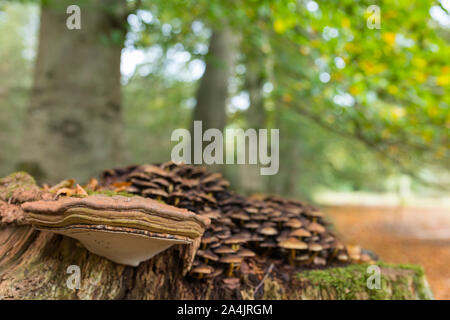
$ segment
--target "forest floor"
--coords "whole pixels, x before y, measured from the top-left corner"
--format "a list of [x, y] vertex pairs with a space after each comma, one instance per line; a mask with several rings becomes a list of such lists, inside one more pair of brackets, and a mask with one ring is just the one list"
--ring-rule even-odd
[[354, 244], [373, 251], [385, 262], [404, 264], [415, 264], [423, 266], [428, 280], [431, 286], [436, 299], [450, 299], [450, 210], [446, 208], [400, 207], [364, 206], [356, 205], [346, 206], [340, 205], [338, 206], [329, 206], [326, 210], [343, 240], [350, 244]]

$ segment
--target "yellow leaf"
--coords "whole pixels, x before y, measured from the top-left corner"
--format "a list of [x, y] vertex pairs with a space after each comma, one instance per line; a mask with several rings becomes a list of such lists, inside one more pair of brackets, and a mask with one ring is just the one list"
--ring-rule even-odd
[[341, 24], [343, 28], [349, 28], [350, 26], [350, 20], [348, 18], [344, 18], [344, 20], [343, 18]]
[[284, 20], [278, 19], [274, 21], [274, 30], [278, 33], [280, 34], [285, 32], [286, 31], [288, 26], [287, 25]]
[[396, 35], [394, 32], [386, 32], [382, 34], [382, 37], [385, 42], [391, 46], [395, 43]]
[[360, 93], [360, 89], [356, 86], [352, 86], [349, 88], [349, 92], [354, 96], [358, 95]]
[[415, 72], [415, 77], [414, 77], [418, 83], [424, 83], [427, 79], [427, 75], [423, 72]]
[[438, 76], [436, 80], [436, 84], [440, 86], [445, 86], [450, 84], [450, 75], [448, 74], [444, 74], [439, 76]]
[[418, 68], [422, 69], [422, 68], [426, 67], [427, 63], [425, 59], [419, 58], [413, 58], [412, 61], [412, 65]]
[[394, 85], [390, 85], [387, 87], [387, 91], [391, 94], [394, 95], [398, 93], [398, 87]]

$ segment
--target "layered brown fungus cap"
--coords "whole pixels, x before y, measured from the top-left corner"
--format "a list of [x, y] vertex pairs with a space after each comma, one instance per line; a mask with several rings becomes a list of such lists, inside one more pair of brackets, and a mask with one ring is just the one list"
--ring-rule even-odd
[[209, 219], [198, 215], [185, 209], [173, 207], [153, 200], [140, 197], [94, 195], [83, 198], [65, 197], [56, 200], [29, 202], [23, 204], [22, 209], [26, 212], [26, 221], [39, 229], [50, 231], [77, 239], [85, 245], [88, 250], [118, 263], [135, 266], [175, 244], [189, 244], [200, 238], [209, 223]]

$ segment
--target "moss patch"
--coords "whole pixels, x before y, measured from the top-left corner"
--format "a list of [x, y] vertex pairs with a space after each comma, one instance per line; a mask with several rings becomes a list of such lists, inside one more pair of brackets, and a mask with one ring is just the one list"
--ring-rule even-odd
[[97, 194], [113, 197], [111, 196], [116, 196], [118, 195], [128, 197], [132, 197], [136, 196], [136, 195], [125, 192], [117, 192], [110, 190], [103, 190], [97, 191], [87, 190], [85, 191], [89, 194], [87, 195], [99, 195]]
[[369, 289], [367, 285], [367, 280], [374, 274], [366, 272], [370, 264], [350, 265], [346, 267], [333, 268], [322, 270], [316, 270], [306, 271], [298, 274], [299, 280], [311, 283], [315, 291], [321, 296], [326, 299], [371, 299], [376, 300], [393, 299], [397, 300], [412, 299], [432, 299], [431, 292], [427, 286], [422, 267], [413, 265], [395, 265], [379, 262], [375, 264], [381, 269], [380, 278], [381, 289]]
[[6, 201], [11, 198], [14, 192], [19, 189], [26, 191], [37, 189], [36, 183], [33, 177], [25, 172], [19, 171], [21, 172], [16, 172], [6, 177], [0, 179], [0, 199]]

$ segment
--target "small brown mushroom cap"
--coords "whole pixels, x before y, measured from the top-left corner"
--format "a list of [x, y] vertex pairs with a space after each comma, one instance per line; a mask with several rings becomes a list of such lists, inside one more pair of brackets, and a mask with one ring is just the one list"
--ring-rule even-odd
[[303, 225], [301, 221], [297, 219], [293, 218], [291, 219], [285, 223], [285, 226], [289, 227], [294, 228], [294, 229], [299, 228]]
[[278, 246], [282, 248], [288, 249], [301, 250], [309, 248], [307, 247], [309, 246], [305, 243], [295, 238], [289, 238], [289, 239], [279, 242]]
[[218, 254], [228, 254], [233, 253], [236, 251], [230, 247], [225, 245], [221, 245], [220, 247], [214, 249], [213, 251]]
[[272, 240], [267, 240], [258, 245], [263, 248], [273, 248], [277, 247], [277, 244]]
[[203, 274], [211, 274], [214, 270], [214, 268], [208, 265], [204, 264], [201, 264], [197, 266], [193, 268], [192, 268], [190, 272], [192, 273]]
[[219, 257], [211, 251], [209, 250], [197, 250], [197, 251], [196, 255], [200, 257], [214, 261], [218, 261], [219, 259]]
[[317, 252], [323, 250], [323, 248], [320, 244], [316, 243], [310, 243], [308, 246], [308, 250], [311, 251]]
[[143, 195], [160, 196], [166, 198], [170, 195], [168, 193], [161, 189], [157, 189], [147, 188], [149, 189], [144, 189], [142, 192]]
[[260, 211], [256, 208], [252, 207], [245, 207], [244, 210], [249, 213], [252, 214], [256, 214]]
[[237, 234], [229, 238], [224, 240], [224, 243], [227, 244], [238, 244], [246, 242], [249, 240], [249, 236], [248, 236], [244, 234]]
[[342, 262], [347, 262], [349, 260], [348, 255], [344, 253], [340, 253], [339, 255], [338, 253], [337, 259]]
[[262, 214], [253, 214], [251, 217], [252, 220], [257, 221], [265, 221], [269, 219], [266, 215]]
[[224, 268], [214, 268], [214, 271], [211, 273], [207, 275], [206, 274], [206, 278], [214, 278], [222, 274], [224, 270], [222, 269]]
[[291, 237], [297, 237], [301, 238], [306, 237], [310, 237], [311, 235], [311, 234], [308, 230], [300, 228], [293, 231], [288, 235]]
[[304, 254], [299, 256], [298, 256], [294, 259], [297, 261], [303, 262], [309, 260], [309, 258], [310, 258], [308, 254]]
[[217, 242], [219, 239], [217, 237], [210, 235], [206, 235], [208, 236], [203, 236], [201, 240], [201, 243], [204, 244], [208, 244], [213, 242]]
[[265, 240], [264, 237], [260, 236], [256, 234], [254, 234], [250, 237], [249, 241], [256, 242], [260, 242]]
[[260, 226], [260, 224], [256, 222], [249, 222], [245, 224], [244, 227], [248, 229], [258, 229]]
[[313, 232], [322, 233], [326, 231], [325, 227], [315, 222], [311, 222], [307, 227], [309, 231]]
[[238, 251], [237, 255], [241, 257], [254, 257], [255, 255], [256, 254], [252, 251], [248, 249], [242, 248]]
[[315, 257], [313, 261], [314, 264], [317, 265], [323, 266], [326, 265], [326, 259], [325, 259], [321, 257]]
[[246, 214], [242, 212], [235, 212], [230, 215], [231, 218], [243, 221], [247, 221], [250, 220], [250, 217]]
[[341, 242], [339, 240], [335, 240], [332, 244], [332, 247], [336, 248], [338, 250], [343, 250], [345, 249], [345, 245]]
[[224, 256], [220, 258], [219, 262], [230, 264], [239, 264], [242, 262], [243, 258], [244, 257], [239, 256], [236, 254], [230, 254], [225, 256]]
[[278, 234], [278, 233], [277, 229], [276, 229], [272, 227], [264, 227], [259, 230], [259, 233], [267, 236], [270, 236]]

